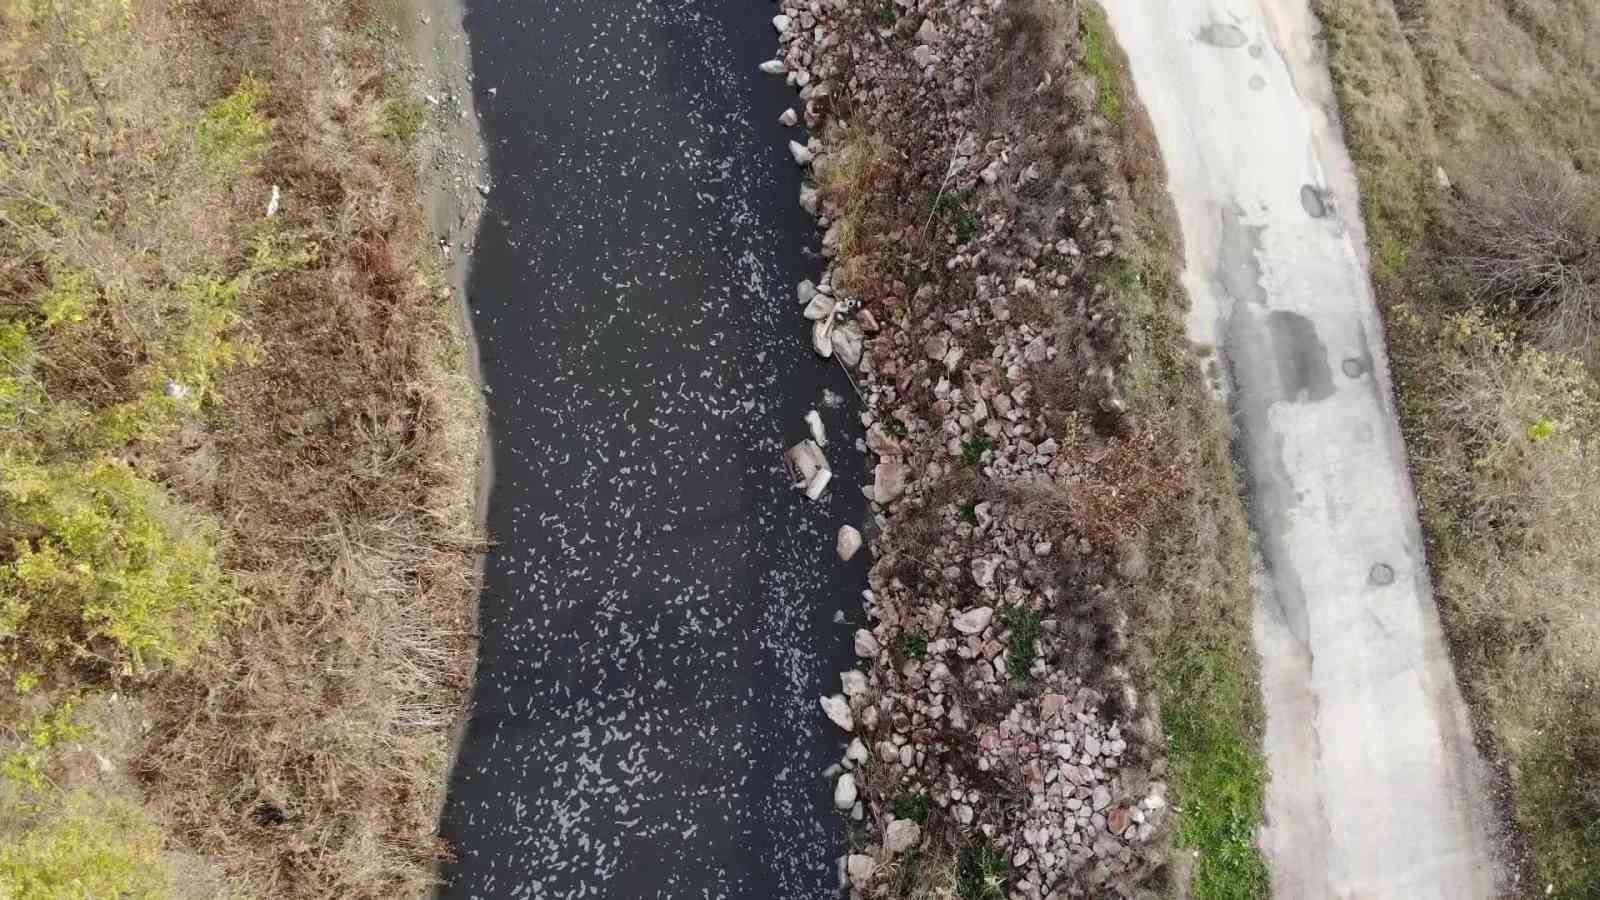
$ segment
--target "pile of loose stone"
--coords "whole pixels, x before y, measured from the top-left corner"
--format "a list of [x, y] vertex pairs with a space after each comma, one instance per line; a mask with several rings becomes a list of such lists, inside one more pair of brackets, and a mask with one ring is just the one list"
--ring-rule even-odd
[[[878, 458], [867, 496], [872, 501], [875, 560], [866, 597], [871, 626], [854, 634], [860, 669], [842, 673], [842, 692], [820, 699], [825, 716], [850, 736], [845, 756], [834, 772], [834, 803], [868, 830], [864, 845], [841, 862], [852, 897], [893, 896], [901, 865], [912, 851], [950, 854], [983, 843], [1009, 860], [1008, 896], [1028, 898], [1123, 895], [1158, 863], [1166, 796], [1161, 759], [1152, 760], [1155, 727], [1115, 657], [1124, 640], [1125, 617], [1100, 611], [1092, 626], [1113, 661], [1074, 671], [1046, 661], [1085, 658], [1083, 623], [1064, 619], [1061, 571], [1087, 568], [1088, 542], [1023, 516], [1020, 503], [999, 499], [959, 508], [938, 490], [958, 469], [975, 466], [989, 483], [1066, 488], [1082, 480], [1090, 461], [1055, 428], [1032, 379], [1040, 367], [1070, 359], [1077, 393], [1113, 417], [1124, 411], [1103, 339], [1116, 325], [1083, 290], [1084, 266], [1115, 251], [1115, 230], [1101, 200], [1085, 187], [1073, 191], [1079, 207], [1060, 209], [1045, 240], [996, 212], [964, 243], [950, 236], [946, 274], [972, 279], [961, 303], [944, 302], [935, 283], [884, 285], [883, 296], [851, 297], [838, 287], [839, 215], [822, 192], [808, 185], [799, 199], [824, 230], [824, 252], [833, 262], [820, 281], [799, 284], [796, 297], [817, 353], [844, 362], [865, 397], [866, 450]], [[941, 193], [1024, 185], [1041, 172], [1013, 140], [972, 128], [975, 72], [1004, 3], [900, 0], [883, 10], [852, 0], [780, 0], [780, 56], [761, 67], [798, 88], [804, 112], [786, 111], [784, 125], [806, 124], [813, 137], [789, 144], [797, 165], [821, 169], [832, 161], [830, 112], [840, 98], [858, 119], [887, 123], [891, 104], [912, 104], [934, 123], [922, 134], [888, 134], [897, 148], [935, 170]], [[1043, 304], [1075, 313], [1080, 324], [1067, 347], [1055, 329], [1018, 311]], [[896, 526], [912, 514], [939, 519], [934, 545], [909, 547]], [[803, 463], [809, 447], [790, 451], [799, 481], [816, 498], [821, 468]], [[921, 822], [894, 817], [895, 798], [923, 798], [929, 811]], [[908, 555], [935, 577], [912, 588], [896, 573]], [[840, 535], [840, 556], [860, 545], [860, 535], [847, 526]], [[896, 302], [924, 312], [914, 321], [892, 314]]]

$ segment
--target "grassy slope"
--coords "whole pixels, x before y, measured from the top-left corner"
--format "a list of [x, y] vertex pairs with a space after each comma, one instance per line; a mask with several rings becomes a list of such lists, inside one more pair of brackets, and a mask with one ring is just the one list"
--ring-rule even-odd
[[[472, 504], [479, 429], [475, 394], [422, 223], [411, 141], [422, 119], [390, 27], [364, 4], [300, 0], [0, 2], [0, 541], [0, 897], [419, 896], [442, 850], [433, 834], [452, 722], [464, 691], [476, 540]], [[282, 193], [276, 216], [262, 215], [274, 186]]]
[[1592, 195], [1600, 154], [1593, 137], [1600, 122], [1600, 13], [1592, 4], [1362, 0], [1318, 0], [1350, 146], [1357, 165], [1374, 259], [1374, 279], [1386, 319], [1398, 397], [1443, 617], [1477, 724], [1506, 771], [1512, 809], [1533, 853], [1526, 868], [1538, 881], [1518, 890], [1558, 897], [1600, 897], [1600, 719], [1592, 703], [1600, 677], [1593, 578], [1600, 565], [1592, 531], [1600, 515], [1600, 470], [1592, 458], [1600, 384], [1575, 360], [1594, 346], [1534, 346], [1527, 320], [1504, 308], [1474, 308], [1462, 298], [1447, 243], [1462, 199], [1493, 190], [1499, 173], [1520, 164], [1546, 171], [1574, 171]]
[[1250, 635], [1251, 609], [1249, 538], [1223, 418], [1191, 355], [1184, 323], [1188, 300], [1176, 276], [1183, 262], [1175, 215], [1166, 192], [1156, 139], [1137, 102], [1127, 65], [1099, 9], [1086, 5], [1082, 22], [1084, 63], [1100, 84], [1098, 110], [1116, 125], [1135, 224], [1106, 279], [1125, 310], [1124, 341], [1129, 353], [1121, 378], [1129, 385], [1130, 412], [1159, 422], [1170, 453], [1188, 461], [1184, 503], [1173, 508], [1167, 521], [1146, 523], [1153, 535], [1150, 577], [1143, 586], [1156, 685], [1179, 813], [1177, 846], [1195, 853], [1187, 895], [1198, 898], [1250, 898], [1267, 894], [1267, 873], [1253, 837], [1260, 818], [1265, 769], [1260, 753], [1261, 714], [1256, 661]]

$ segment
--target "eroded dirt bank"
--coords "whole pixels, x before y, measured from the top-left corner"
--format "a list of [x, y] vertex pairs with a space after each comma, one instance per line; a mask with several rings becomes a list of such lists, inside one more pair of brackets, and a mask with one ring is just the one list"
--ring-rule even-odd
[[1278, 896], [1488, 897], [1497, 889], [1481, 770], [1434, 609], [1404, 451], [1395, 419], [1383, 331], [1374, 306], [1354, 176], [1342, 141], [1315, 22], [1302, 0], [1191, 4], [1140, 0], [1107, 7], [1160, 139], [1183, 231], [1193, 338], [1218, 349], [1261, 556], [1255, 627], [1267, 713], [1265, 743], [1271, 774], [1262, 841]]

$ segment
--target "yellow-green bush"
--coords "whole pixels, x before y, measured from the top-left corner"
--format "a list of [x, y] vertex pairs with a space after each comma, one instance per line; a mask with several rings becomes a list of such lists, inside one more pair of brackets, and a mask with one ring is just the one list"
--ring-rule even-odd
[[159, 486], [112, 456], [42, 463], [14, 453], [0, 458], [0, 523], [12, 538], [8, 561], [0, 569], [0, 651], [6, 664], [29, 663], [91, 653], [90, 641], [106, 637], [116, 644], [116, 664], [133, 673], [164, 663], [186, 661], [210, 635], [235, 593], [216, 561], [215, 525], [204, 517], [179, 508]]
[[142, 900], [167, 896], [170, 891], [168, 871], [162, 858], [162, 834], [136, 807], [124, 801], [97, 799], [83, 791], [67, 797], [61, 808], [0, 848], [0, 896], [9, 900]]
[[232, 93], [211, 105], [205, 112], [196, 128], [196, 144], [200, 157], [213, 173], [226, 176], [237, 174], [245, 164], [260, 154], [272, 126], [258, 108], [266, 96], [266, 86], [254, 77], [246, 77]]
[[86, 731], [74, 718], [75, 704], [68, 700], [57, 708], [34, 714], [26, 724], [21, 727], [18, 737], [21, 746], [0, 756], [0, 789], [42, 792], [49, 786], [44, 773], [52, 751], [59, 743], [80, 739]]

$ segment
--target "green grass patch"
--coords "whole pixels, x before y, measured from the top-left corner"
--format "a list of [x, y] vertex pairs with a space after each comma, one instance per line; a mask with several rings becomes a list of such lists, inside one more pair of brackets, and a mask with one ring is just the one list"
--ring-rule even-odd
[[235, 177], [248, 162], [259, 156], [265, 146], [272, 125], [258, 108], [266, 96], [266, 84], [247, 75], [232, 93], [208, 107], [196, 127], [195, 135], [197, 150], [202, 161], [212, 172], [225, 177]]
[[1032, 668], [1038, 656], [1037, 643], [1042, 634], [1041, 618], [1038, 613], [1023, 607], [1010, 607], [1002, 615], [1002, 622], [1009, 631], [1007, 654], [1007, 668], [1012, 679], [1017, 682], [1026, 682], [1030, 676]]
[[97, 800], [84, 791], [67, 798], [62, 809], [45, 817], [14, 841], [0, 847], [0, 896], [22, 900], [87, 900], [91, 898], [120, 898], [124, 900], [153, 900], [171, 895], [160, 832], [137, 808], [123, 801]]
[[956, 895], [963, 900], [1003, 900], [1007, 895], [1007, 881], [1010, 875], [1010, 868], [1005, 855], [985, 842], [963, 850], [958, 861]]
[[1196, 646], [1169, 662], [1163, 674], [1162, 723], [1168, 738], [1171, 768], [1178, 788], [1179, 815], [1177, 841], [1181, 848], [1198, 851], [1191, 895], [1198, 900], [1242, 900], [1267, 896], [1269, 875], [1254, 842], [1255, 827], [1260, 822], [1264, 769], [1259, 750], [1241, 723], [1251, 721], [1258, 691], [1240, 666], [1241, 648]]
[[33, 540], [15, 542], [12, 561], [0, 567], [0, 636], [7, 665], [65, 662], [88, 653], [93, 638], [109, 638], [119, 650], [121, 667], [131, 674], [170, 662], [185, 663], [213, 633], [224, 610], [237, 596], [217, 560], [217, 527], [212, 521], [177, 506], [160, 486], [112, 456], [44, 463], [10, 453], [0, 462], [0, 494], [7, 502], [0, 520], [9, 532], [37, 535]]
[[896, 653], [904, 659], [926, 660], [928, 652], [928, 639], [926, 635], [920, 632], [905, 632], [895, 637], [894, 648]]
[[1123, 311], [1124, 323], [1122, 334], [1126, 358], [1120, 374], [1130, 405], [1140, 409], [1164, 406], [1187, 378], [1192, 361], [1187, 348], [1187, 333], [1182, 314], [1187, 305], [1187, 298], [1168, 260], [1173, 258], [1172, 245], [1161, 237], [1146, 243], [1130, 240], [1122, 247], [1117, 258], [1101, 272], [1100, 278]]
[[969, 501], [960, 505], [958, 512], [958, 516], [959, 520], [970, 525], [978, 525], [978, 517], [976, 511], [977, 501]]
[[940, 193], [934, 205], [934, 214], [952, 228], [959, 243], [967, 243], [977, 236], [980, 229], [980, 222], [971, 205], [975, 195], [972, 189], [962, 191]]
[[896, 795], [891, 802], [890, 809], [896, 818], [910, 820], [920, 824], [926, 822], [930, 809], [930, 802], [927, 794], [906, 792]]
[[1095, 4], [1091, 3], [1080, 6], [1081, 62], [1095, 79], [1097, 86], [1096, 107], [1100, 114], [1113, 125], [1119, 125], [1122, 119], [1123, 101], [1119, 91], [1118, 80], [1110, 55], [1111, 42], [1110, 27], [1103, 11]]
[[415, 97], [407, 97], [389, 100], [383, 107], [383, 127], [382, 134], [385, 139], [397, 144], [408, 147], [414, 143], [426, 121], [426, 107], [423, 101]]
[[18, 729], [21, 746], [0, 756], [0, 780], [9, 788], [22, 788], [35, 793], [47, 790], [50, 786], [45, 774], [52, 752], [60, 743], [82, 739], [88, 731], [74, 720], [75, 704], [69, 700], [54, 709], [35, 713]]
[[963, 464], [970, 467], [976, 467], [980, 465], [984, 454], [992, 450], [994, 445], [993, 440], [986, 435], [979, 433], [971, 439], [962, 443], [961, 459]]

